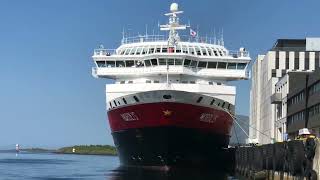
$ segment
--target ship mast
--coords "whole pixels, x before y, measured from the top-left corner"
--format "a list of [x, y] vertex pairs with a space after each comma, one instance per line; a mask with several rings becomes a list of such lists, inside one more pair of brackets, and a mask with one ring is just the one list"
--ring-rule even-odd
[[178, 4], [176, 3], [172, 3], [170, 7], [170, 9], [171, 13], [166, 13], [165, 15], [169, 17], [169, 24], [161, 25], [160, 26], [160, 30], [165, 31], [169, 31], [168, 45], [174, 46], [178, 45], [177, 44], [180, 40], [179, 34], [178, 34], [177, 30], [184, 30], [189, 26], [179, 24], [179, 17], [176, 15], [184, 13], [182, 12], [184, 11], [179, 11], [178, 8]]

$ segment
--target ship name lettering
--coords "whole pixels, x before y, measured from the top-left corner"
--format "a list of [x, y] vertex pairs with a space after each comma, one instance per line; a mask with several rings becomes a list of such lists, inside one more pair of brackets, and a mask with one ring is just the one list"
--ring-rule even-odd
[[133, 112], [129, 112], [121, 114], [120, 115], [124, 121], [135, 121], [139, 120], [138, 116]]
[[200, 121], [203, 122], [212, 123], [216, 122], [217, 116], [213, 115], [215, 114], [206, 113], [202, 113], [200, 117]]

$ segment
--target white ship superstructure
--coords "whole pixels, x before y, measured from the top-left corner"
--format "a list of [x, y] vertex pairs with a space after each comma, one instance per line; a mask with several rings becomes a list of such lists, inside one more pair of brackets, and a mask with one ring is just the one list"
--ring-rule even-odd
[[197, 36], [197, 32], [190, 29], [190, 36], [182, 36], [177, 32], [190, 28], [189, 25], [180, 25], [178, 15], [184, 12], [178, 10], [178, 5], [174, 3], [170, 7], [171, 13], [164, 14], [170, 18], [168, 24], [161, 25], [159, 29], [169, 32], [168, 36], [156, 35], [149, 35], [133, 37], [123, 37], [120, 47], [114, 50], [106, 49], [102, 46], [94, 50], [93, 59], [96, 65], [92, 70], [92, 75], [97, 78], [114, 79], [114, 84], [106, 84], [106, 91], [108, 118], [114, 140], [119, 153], [122, 164], [141, 165], [151, 165], [176, 164], [192, 161], [201, 161], [209, 158], [208, 154], [191, 148], [186, 152], [185, 146], [192, 147], [205, 146], [206, 151], [211, 152], [218, 148], [227, 147], [234, 116], [236, 87], [228, 85], [228, 81], [248, 79], [247, 67], [250, 60], [249, 54], [243, 47], [236, 51], [231, 51], [225, 48], [222, 38], [218, 43], [214, 40]]

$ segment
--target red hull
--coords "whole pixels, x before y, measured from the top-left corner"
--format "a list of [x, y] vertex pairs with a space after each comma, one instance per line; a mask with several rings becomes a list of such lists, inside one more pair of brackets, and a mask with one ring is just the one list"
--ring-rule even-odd
[[230, 135], [231, 128], [233, 124], [233, 120], [230, 114], [222, 110], [217, 109], [213, 108], [200, 106], [189, 104], [178, 103], [170, 102], [160, 102], [156, 103], [138, 104], [134, 105], [126, 106], [119, 108], [113, 109], [108, 112], [108, 117], [112, 132], [116, 132], [131, 129], [136, 129], [148, 127], [158, 127], [169, 126], [176, 127], [197, 129], [201, 131], [211, 132], [217, 134], [226, 135]]

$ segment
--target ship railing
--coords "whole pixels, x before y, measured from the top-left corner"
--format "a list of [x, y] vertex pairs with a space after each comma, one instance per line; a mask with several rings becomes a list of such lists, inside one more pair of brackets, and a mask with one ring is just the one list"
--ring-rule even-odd
[[248, 51], [229, 51], [228, 55], [234, 58], [245, 57], [250, 57], [250, 55]]
[[99, 49], [95, 49], [94, 52], [94, 56], [110, 56], [114, 54], [116, 54], [116, 49], [111, 49], [97, 48]]
[[93, 67], [92, 70], [92, 74], [95, 78], [96, 77], [101, 73], [102, 74], [130, 74], [135, 75], [138, 73], [160, 73], [166, 74], [167, 73], [174, 73], [187, 74], [191, 74], [189, 75], [200, 73], [200, 74], [205, 73], [205, 74], [210, 73], [212, 73], [212, 70], [216, 70], [214, 71], [217, 72], [224, 74], [224, 75], [229, 72], [232, 77], [232, 74], [237, 75], [241, 74], [240, 75], [248, 78], [249, 76], [248, 71], [245, 69], [211, 69], [195, 67], [175, 66], [176, 65], [169, 66], [169, 68], [165, 65], [159, 65], [161, 66], [151, 67]]
[[[137, 36], [129, 37], [124, 37], [121, 42], [122, 44], [126, 44], [144, 42], [163, 42], [168, 41], [168, 38], [170, 38], [166, 35], [141, 35]], [[194, 37], [189, 35], [179, 35], [181, 43], [182, 42], [189, 42], [206, 43], [220, 45], [224, 44], [223, 43], [219, 41], [216, 40], [216, 38], [208, 37], [202, 37], [198, 36]]]

